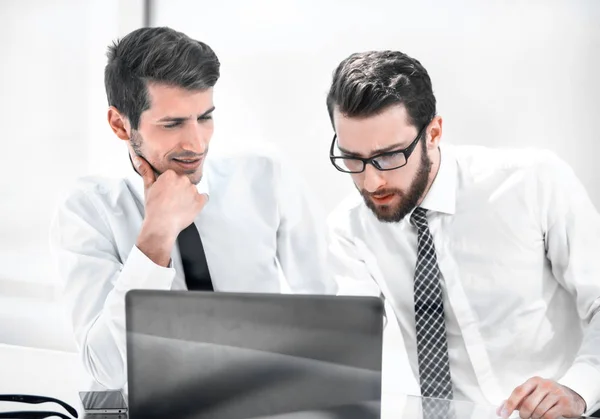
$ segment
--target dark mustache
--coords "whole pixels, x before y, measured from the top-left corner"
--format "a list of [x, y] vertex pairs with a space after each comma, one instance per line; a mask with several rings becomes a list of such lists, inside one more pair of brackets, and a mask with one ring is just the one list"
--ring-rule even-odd
[[373, 193], [370, 193], [364, 190], [361, 191], [363, 195], [363, 196], [370, 197], [380, 198], [391, 194], [403, 196], [404, 194], [399, 189], [393, 188], [388, 188], [386, 189], [382, 189], [377, 191]]
[[169, 156], [170, 159], [199, 159], [205, 156], [206, 155], [206, 151], [203, 153], [197, 153], [190, 151], [183, 151]]

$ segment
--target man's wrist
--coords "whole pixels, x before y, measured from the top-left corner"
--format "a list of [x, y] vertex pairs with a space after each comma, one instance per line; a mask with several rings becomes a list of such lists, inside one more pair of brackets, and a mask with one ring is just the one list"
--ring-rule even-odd
[[593, 365], [580, 361], [574, 363], [561, 378], [557, 380], [559, 384], [566, 387], [574, 392], [582, 398], [586, 405], [586, 410], [584, 413], [588, 414], [599, 408], [600, 392], [600, 371]]
[[586, 402], [580, 394], [568, 387], [564, 386], [562, 387], [564, 387], [573, 394], [573, 396], [576, 400], [578, 405], [580, 408], [579, 410], [581, 415], [582, 415], [586, 412], [587, 408], [587, 404]]
[[176, 235], [169, 232], [163, 228], [151, 223], [144, 221], [143, 225], [137, 240], [136, 245], [140, 251], [144, 253], [148, 258], [158, 265], [165, 267], [168, 267], [170, 262], [172, 250], [176, 239]]
[[575, 411], [576, 409], [578, 416], [582, 415], [586, 412], [587, 408], [587, 404], [586, 402], [581, 395], [569, 387], [561, 384], [557, 383], [558, 385], [568, 392], [571, 396], [575, 404]]

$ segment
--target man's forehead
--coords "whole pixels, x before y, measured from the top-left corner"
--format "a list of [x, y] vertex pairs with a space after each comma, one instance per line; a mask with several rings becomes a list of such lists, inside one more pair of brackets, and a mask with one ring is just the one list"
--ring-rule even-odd
[[191, 90], [175, 86], [171, 86], [163, 84], [149, 83], [148, 88], [148, 92], [149, 108], [146, 113], [160, 117], [170, 114], [181, 117], [202, 114], [213, 107], [213, 88], [205, 90]]
[[367, 117], [349, 117], [341, 113], [338, 109], [334, 109], [333, 119], [339, 145], [343, 148], [347, 150], [363, 154], [370, 154], [372, 151], [389, 147], [393, 145], [401, 145], [405, 142], [410, 142], [416, 133], [416, 128], [408, 122], [408, 115], [403, 105], [394, 105], [377, 114]]
[[370, 123], [375, 124], [381, 124], [389, 121], [396, 124], [410, 126], [410, 119], [406, 107], [402, 103], [389, 106], [375, 113], [366, 117], [364, 116], [349, 116], [348, 114], [341, 112], [338, 106], [334, 106], [333, 113], [334, 125], [340, 122], [361, 123], [366, 124]]

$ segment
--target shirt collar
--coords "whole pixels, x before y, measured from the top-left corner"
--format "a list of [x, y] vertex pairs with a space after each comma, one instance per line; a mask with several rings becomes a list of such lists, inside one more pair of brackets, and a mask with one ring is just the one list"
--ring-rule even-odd
[[455, 213], [456, 200], [457, 172], [457, 164], [455, 156], [452, 153], [451, 147], [440, 146], [440, 164], [438, 172], [430, 188], [420, 206], [428, 210], [440, 212], [452, 215]]

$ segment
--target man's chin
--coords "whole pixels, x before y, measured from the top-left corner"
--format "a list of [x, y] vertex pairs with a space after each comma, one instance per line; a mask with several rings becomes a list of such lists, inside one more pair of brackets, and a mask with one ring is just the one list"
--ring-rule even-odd
[[404, 217], [397, 214], [397, 210], [395, 210], [389, 207], [380, 207], [373, 209], [371, 209], [376, 217], [379, 221], [391, 223], [393, 222], [397, 222], [401, 221]]
[[192, 184], [197, 184], [201, 181], [203, 174], [203, 166], [201, 166], [193, 170], [183, 170], [180, 168], [171, 168], [180, 176], [185, 176], [189, 179]]
[[405, 218], [412, 208], [407, 208], [401, 203], [394, 205], [378, 205], [368, 198], [364, 201], [366, 201], [367, 206], [373, 213], [379, 221], [384, 222], [391, 223], [398, 222]]
[[202, 171], [200, 171], [193, 173], [189, 174], [185, 174], [188, 178], [192, 184], [196, 185], [199, 184], [202, 178]]

